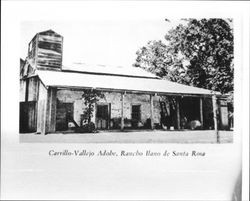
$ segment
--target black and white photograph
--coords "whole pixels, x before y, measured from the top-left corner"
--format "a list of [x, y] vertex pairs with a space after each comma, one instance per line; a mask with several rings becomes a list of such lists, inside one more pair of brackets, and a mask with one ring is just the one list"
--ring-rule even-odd
[[[94, 21], [74, 23], [59, 23], [58, 27], [62, 32], [55, 32], [57, 23], [50, 29], [35, 33], [25, 48], [26, 58], [20, 58], [20, 140], [48, 141], [53, 140], [66, 141], [72, 136], [75, 142], [115, 142], [119, 143], [128, 142], [134, 143], [147, 142], [154, 142], [165, 143], [169, 142], [192, 143], [202, 142], [211, 143], [222, 143], [233, 142], [233, 115], [234, 107], [233, 103], [234, 89], [234, 48], [233, 19], [209, 18], [193, 19], [163, 19], [148, 21]], [[100, 63], [97, 59], [118, 62], [120, 56], [124, 56], [122, 64], [129, 63], [125, 66], [115, 66]], [[29, 26], [35, 29], [40, 27], [36, 23], [24, 23], [25, 35], [29, 35]], [[91, 64], [84, 62], [85, 56], [84, 52], [87, 52], [87, 59], [97, 63]], [[39, 22], [41, 27], [50, 27], [44, 22]], [[68, 59], [70, 64], [64, 64], [64, 57]], [[146, 29], [152, 32], [141, 33]], [[72, 57], [79, 60], [71, 61]], [[123, 43], [119, 38], [125, 38]], [[49, 135], [44, 138], [39, 135]], [[67, 35], [63, 34], [64, 30]], [[127, 58], [127, 62], [123, 61]]]
[[249, 21], [248, 2], [237, 2], [141, 1], [58, 1], [44, 1], [38, 2], [24, 1], [20, 3], [14, 1], [4, 2], [2, 29], [2, 42], [1, 86], [2, 91], [1, 106], [1, 200], [121, 200], [248, 201], [249, 185], [248, 174], [249, 160], [249, 111]]

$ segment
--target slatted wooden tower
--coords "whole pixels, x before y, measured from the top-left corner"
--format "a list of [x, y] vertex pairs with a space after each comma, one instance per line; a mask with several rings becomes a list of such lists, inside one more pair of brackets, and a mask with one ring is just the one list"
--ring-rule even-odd
[[35, 68], [39, 70], [57, 70], [55, 71], [61, 70], [62, 66], [62, 61], [63, 41], [63, 37], [52, 30], [46, 30], [48, 31], [41, 32], [36, 34], [33, 38], [29, 44], [28, 49], [28, 57], [32, 63]]

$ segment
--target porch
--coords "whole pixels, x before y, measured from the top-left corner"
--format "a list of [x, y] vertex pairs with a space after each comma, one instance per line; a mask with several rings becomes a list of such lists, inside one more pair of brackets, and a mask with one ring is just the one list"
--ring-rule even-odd
[[[163, 94], [159, 94], [131, 92], [107, 91], [102, 90], [101, 92], [105, 97], [94, 103], [91, 118], [87, 118], [92, 122], [97, 130], [143, 130], [148, 129], [179, 130], [188, 129], [193, 130], [197, 129], [202, 130], [208, 130], [215, 129], [214, 122], [217, 122], [217, 118], [218, 114], [213, 115], [215, 107], [217, 109], [217, 103], [212, 101], [212, 96], [195, 96]], [[84, 132], [80, 130], [87, 123], [84, 111], [87, 107], [81, 97], [84, 92], [84, 89], [80, 90], [60, 89], [53, 89], [58, 92], [54, 92], [56, 100], [54, 117], [55, 129], [52, 133], [56, 131], [67, 132]], [[218, 127], [223, 129], [222, 126]]]
[[[33, 121], [36, 132], [41, 134], [54, 133], [57, 131], [67, 131], [73, 127], [77, 128], [83, 126], [84, 114], [84, 108], [86, 108], [83, 97], [84, 90], [94, 90], [105, 94], [105, 97], [95, 103], [93, 115], [90, 119], [98, 130], [117, 129], [159, 129], [170, 130], [193, 129], [197, 128], [210, 130], [227, 129], [228, 124], [227, 103], [219, 93], [204, 89], [179, 84], [164, 80], [143, 78], [81, 74], [60, 72], [38, 72], [40, 82], [38, 85], [34, 119], [37, 121]], [[19, 119], [26, 119], [29, 123], [30, 114]], [[53, 76], [58, 76], [58, 79], [54, 80]], [[190, 126], [197, 123], [197, 126]], [[73, 81], [78, 80], [78, 82]]]

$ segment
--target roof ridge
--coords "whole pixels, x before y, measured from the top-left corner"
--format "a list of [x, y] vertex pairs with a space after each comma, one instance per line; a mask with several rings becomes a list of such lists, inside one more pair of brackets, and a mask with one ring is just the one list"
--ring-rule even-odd
[[94, 72], [86, 71], [82, 71], [67, 69], [61, 69], [63, 70], [58, 72], [71, 73], [76, 73], [85, 74], [100, 75], [118, 76], [125, 77], [131, 77], [140, 78], [155, 79], [160, 79], [156, 76], [154, 77], [146, 76], [140, 76], [134, 75], [118, 74], [113, 73], [99, 72]]
[[62, 67], [62, 71], [66, 71], [90, 73], [106, 74], [123, 75], [131, 76], [142, 77], [159, 78], [159, 77], [152, 73], [140, 68], [131, 66], [126, 66], [128, 67], [122, 66], [109, 65], [99, 64], [89, 64], [81, 62], [75, 62], [71, 64], [63, 64]]

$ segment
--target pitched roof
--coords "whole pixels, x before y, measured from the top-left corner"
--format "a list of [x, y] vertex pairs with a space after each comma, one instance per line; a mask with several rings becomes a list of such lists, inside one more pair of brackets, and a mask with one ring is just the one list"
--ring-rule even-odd
[[51, 29], [48, 30], [44, 31], [38, 33], [36, 34], [43, 35], [51, 35], [62, 36]]
[[212, 95], [213, 91], [195, 87], [185, 85], [165, 80], [150, 78], [127, 77], [123, 76], [105, 75], [90, 74], [71, 72], [47, 71], [37, 70], [36, 72], [39, 77], [46, 86], [62, 87], [83, 88], [91, 88], [107, 90], [129, 91], [144, 92], [179, 94], [204, 95]]
[[113, 66], [107, 65], [109, 66], [103, 65], [99, 65], [80, 63], [72, 63], [74, 64], [67, 65], [63, 65], [62, 70], [62, 71], [73, 72], [79, 72], [95, 74], [112, 75], [130, 76], [135, 77], [155, 78], [159, 78], [155, 75], [140, 68], [132, 67]]

